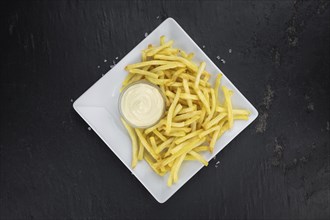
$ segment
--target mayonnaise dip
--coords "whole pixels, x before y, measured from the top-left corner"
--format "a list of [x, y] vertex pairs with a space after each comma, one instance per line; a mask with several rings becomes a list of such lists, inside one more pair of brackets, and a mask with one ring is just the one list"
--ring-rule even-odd
[[159, 121], [163, 115], [165, 108], [165, 104], [164, 99], [159, 89], [156, 88], [156, 87], [145, 82], [140, 82], [131, 85], [126, 89], [122, 92], [120, 103], [120, 107], [121, 113], [126, 121], [130, 123], [134, 127], [141, 127], [145, 128], [153, 125]]

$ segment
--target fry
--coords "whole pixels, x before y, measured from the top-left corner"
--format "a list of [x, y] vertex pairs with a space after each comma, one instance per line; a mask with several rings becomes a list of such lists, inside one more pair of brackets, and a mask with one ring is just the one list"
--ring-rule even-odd
[[182, 114], [173, 118], [173, 121], [180, 121], [192, 118], [193, 116], [200, 115], [201, 113], [200, 109], [199, 111], [190, 112], [188, 113]]
[[196, 105], [191, 106], [193, 107], [184, 108], [178, 113], [181, 114], [182, 114], [194, 111], [197, 109]]
[[178, 104], [175, 109], [172, 117], [174, 118], [181, 110], [182, 109], [182, 105], [180, 104]]
[[180, 55], [185, 58], [189, 57], [188, 56], [186, 52], [182, 50], [179, 50]]
[[218, 115], [209, 122], [204, 126], [205, 129], [209, 129], [211, 127], [216, 124], [228, 114], [225, 113], [221, 113]]
[[196, 92], [196, 93], [201, 101], [205, 107], [208, 114], [210, 114], [211, 110], [210, 112], [210, 108], [209, 104], [206, 99], [202, 92], [201, 92], [199, 88], [194, 87], [194, 89]]
[[183, 64], [179, 63], [172, 63], [168, 64], [159, 66], [156, 68], [152, 70], [152, 72], [156, 72], [165, 70], [172, 69], [179, 67], [185, 67]]
[[167, 138], [163, 135], [156, 129], [155, 128], [152, 132], [162, 141], [163, 141], [163, 142], [167, 140]]
[[175, 143], [175, 144], [179, 144], [185, 141], [186, 140], [187, 140], [196, 136], [199, 135], [200, 132], [201, 134], [202, 130], [198, 130], [196, 131], [191, 133], [183, 137], [176, 140]]
[[169, 42], [165, 43], [162, 45], [156, 48], [155, 48], [147, 53], [146, 55], [148, 56], [152, 56], [156, 54], [158, 52], [165, 48], [172, 46], [172, 44], [175, 42], [171, 40], [172, 41], [167, 41]]
[[[247, 110], [243, 109], [232, 109], [233, 115], [244, 115], [249, 116], [250, 114], [251, 113]], [[227, 109], [223, 107], [217, 106], [216, 109], [217, 112], [227, 112]]]
[[233, 118], [235, 120], [248, 120], [248, 116], [244, 115], [234, 115]]
[[215, 143], [218, 137], [220, 130], [220, 128], [218, 128], [213, 134], [210, 144], [210, 150], [212, 153], [215, 145]]
[[181, 165], [186, 155], [187, 154], [182, 154], [177, 160], [176, 164], [173, 169], [173, 182], [176, 183], [178, 179], [178, 172]]
[[192, 117], [194, 118], [188, 119], [188, 120], [184, 122], [184, 126], [187, 126], [198, 120], [201, 116], [197, 115], [197, 116]]
[[199, 67], [198, 69], [196, 78], [195, 82], [195, 86], [197, 89], [199, 84], [200, 78], [205, 68], [206, 64], [205, 62], [202, 62]]
[[231, 128], [233, 124], [233, 118], [232, 107], [231, 100], [230, 96], [229, 91], [225, 86], [222, 86], [223, 94], [224, 92], [225, 101], [227, 108], [227, 112], [229, 128]]
[[194, 59], [192, 58], [196, 55], [193, 53], [189, 53], [187, 57], [188, 60]]
[[139, 129], [135, 128], [135, 131], [143, 146], [150, 154], [156, 161], [158, 158], [158, 157], [155, 152], [154, 152], [152, 148], [146, 140], [142, 133]]
[[144, 131], [145, 134], [149, 134], [151, 132], [164, 124], [165, 124], [165, 120], [162, 120], [155, 125], [149, 128]]
[[166, 133], [170, 133], [171, 129], [172, 120], [172, 116], [177, 103], [178, 102], [181, 91], [181, 89], [179, 88], [171, 105], [168, 112], [166, 124]]
[[122, 86], [126, 86], [131, 79], [135, 74], [133, 73], [129, 73], [126, 77], [122, 84]]
[[[172, 132], [168, 134], [168, 136], [177, 137], [182, 137], [186, 135], [187, 134], [183, 131], [178, 131], [176, 132]], [[165, 135], [167, 135], [166, 133]]]
[[216, 107], [216, 99], [214, 89], [211, 89], [211, 111], [209, 115], [207, 117], [204, 122], [204, 124], [208, 123], [213, 117]]
[[[185, 93], [190, 94], [190, 89], [189, 88], [187, 79], [183, 79], [183, 83], [182, 81], [183, 85], [184, 88], [185, 92]], [[192, 107], [192, 101], [190, 100], [186, 101], [188, 102], [189, 107]]]
[[155, 79], [159, 78], [158, 77], [158, 75], [154, 73], [148, 71], [137, 69], [130, 69], [129, 72], [132, 73], [138, 74], [151, 77]]
[[167, 79], [156, 79], [152, 77], [146, 76], [146, 79], [150, 82], [157, 85], [164, 85], [171, 80]]
[[209, 150], [209, 146], [198, 146], [200, 147], [196, 147], [194, 150], [195, 152], [208, 151]]
[[138, 160], [142, 160], [143, 158], [144, 152], [144, 148], [141, 142], [139, 140], [139, 147], [138, 156]]
[[176, 81], [177, 77], [185, 71], [185, 70], [186, 69], [182, 68], [178, 70], [173, 74], [172, 79], [174, 82]]
[[217, 126], [213, 127], [200, 133], [198, 136], [200, 137], [198, 138], [201, 138], [207, 135], [208, 135], [208, 134], [220, 129], [220, 126]]
[[157, 147], [159, 148], [156, 149], [156, 153], [160, 153], [163, 149], [164, 150], [165, 147], [171, 143], [174, 139], [175, 138], [171, 138], [167, 140]]
[[165, 43], [165, 36], [163, 34], [160, 38], [160, 45], [164, 45]]
[[208, 163], [201, 155], [194, 151], [190, 151], [189, 154], [193, 156], [194, 158], [198, 160], [202, 163], [205, 165], [203, 166], [208, 166]]
[[182, 93], [180, 96], [181, 99], [194, 100], [199, 100], [198, 96], [185, 93]]
[[192, 131], [196, 131], [196, 127], [197, 129], [196, 125], [197, 125], [196, 121], [192, 123], [191, 124], [191, 129]]
[[149, 138], [151, 145], [153, 150], [156, 151], [157, 147], [157, 145], [154, 137], [153, 136]]
[[204, 120], [204, 119], [206, 112], [205, 108], [202, 108], [202, 112], [200, 117], [197, 123], [197, 129], [200, 129]]
[[163, 176], [167, 173], [165, 172], [161, 172], [158, 170], [156, 168], [153, 163], [152, 158], [149, 154], [145, 154], [144, 157], [144, 158], [152, 169], [154, 170], [154, 173], [155, 171], [158, 175]]
[[137, 138], [135, 133], [133, 129], [134, 128], [131, 128], [121, 117], [121, 120], [123, 124], [127, 130], [131, 139], [132, 145], [132, 165], [131, 163], [132, 168], [136, 168], [135, 167], [137, 164], [137, 159], [138, 161], [137, 154], [137, 149], [138, 151], [137, 142]]
[[182, 131], [186, 133], [190, 132], [191, 130], [192, 129], [188, 127], [184, 127], [178, 128], [172, 127], [171, 132], [178, 132]]
[[154, 66], [159, 65], [174, 64], [178, 64], [182, 65], [181, 63], [177, 62], [168, 61], [160, 60], [149, 60], [151, 61], [146, 61], [134, 64], [127, 65], [125, 68], [128, 72], [131, 69], [136, 69], [146, 66]]
[[222, 74], [218, 74], [216, 78], [215, 85], [215, 89], [214, 87], [215, 93], [215, 97], [218, 103], [219, 99], [219, 88], [222, 76]]

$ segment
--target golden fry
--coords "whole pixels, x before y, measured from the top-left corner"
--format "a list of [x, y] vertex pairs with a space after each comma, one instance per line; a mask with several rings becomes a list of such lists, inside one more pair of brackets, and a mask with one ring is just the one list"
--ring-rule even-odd
[[198, 120], [201, 116], [198, 115], [193, 117], [192, 118], [187, 120], [187, 121], [181, 123], [184, 123], [184, 126], [187, 126]]
[[152, 135], [149, 139], [153, 150], [156, 151], [157, 147], [157, 145], [154, 137]]
[[139, 129], [135, 128], [135, 131], [144, 148], [146, 149], [155, 160], [157, 160], [159, 156], [156, 154], [145, 138], [142, 133]]
[[229, 91], [225, 86], [222, 86], [223, 94], [224, 92], [225, 101], [227, 108], [228, 120], [229, 128], [231, 128], [233, 124], [233, 118], [232, 107], [231, 100], [230, 96]]
[[193, 107], [184, 108], [178, 113], [180, 114], [184, 114], [189, 112], [196, 111], [197, 110], [197, 106], [195, 105], [191, 106]]
[[147, 71], [138, 69], [130, 69], [129, 72], [132, 73], [138, 74], [151, 77], [152, 78], [157, 79], [158, 77], [158, 75], [152, 72]]
[[215, 89], [214, 87], [215, 93], [215, 97], [218, 103], [219, 99], [219, 89], [221, 81], [222, 75], [223, 74], [218, 74], [216, 78], [215, 85]]
[[163, 141], [163, 142], [167, 140], [167, 138], [156, 129], [155, 128], [152, 132], [162, 141]]
[[218, 128], [214, 133], [211, 140], [210, 145], [210, 151], [213, 152], [214, 147], [218, 136], [220, 131], [220, 128]]
[[181, 110], [183, 108], [181, 104], [178, 104], [175, 109], [172, 117], [174, 118]]
[[164, 48], [171, 47], [174, 42], [172, 39], [171, 41], [169, 41], [166, 43], [165, 43], [162, 45], [156, 48], [155, 48], [147, 53], [147, 56], [153, 56], [158, 52], [164, 49]]
[[179, 144], [198, 135], [202, 132], [202, 130], [198, 130], [196, 131], [191, 133], [183, 137], [176, 140], [175, 143], [178, 144]]
[[166, 122], [166, 133], [168, 133], [169, 134], [171, 130], [172, 116], [175, 108], [179, 99], [180, 93], [181, 93], [181, 89], [179, 88], [177, 91], [177, 92], [173, 101], [169, 109]]
[[227, 114], [225, 113], [221, 113], [218, 115], [209, 122], [203, 127], [206, 129], [208, 129], [219, 122], [220, 122], [220, 120], [224, 118]]
[[200, 138], [201, 138], [215, 131], [220, 129], [222, 127], [218, 126], [214, 126], [216, 127], [213, 127], [207, 130], [205, 130], [198, 135], [199, 137]]
[[158, 147], [156, 150], [156, 153], [160, 153], [163, 149], [164, 151], [164, 148], [168, 146], [174, 139], [175, 138], [170, 138], [164, 142], [160, 145]]
[[177, 160], [177, 161], [175, 165], [172, 169], [174, 170], [173, 177], [173, 181], [175, 184], [178, 180], [178, 175], [179, 169], [186, 155], [187, 154], [182, 154]]
[[121, 120], [123, 124], [127, 130], [131, 139], [132, 145], [132, 165], [131, 163], [132, 168], [136, 168], [135, 167], [137, 163], [138, 158], [137, 151], [138, 151], [137, 140], [136, 134], [133, 128], [132, 128], [127, 124], [125, 120], [121, 118]]
[[206, 111], [209, 115], [211, 111], [210, 108], [209, 104], [206, 99], [204, 95], [200, 90], [199, 88], [194, 87], [194, 89], [196, 92], [196, 93], [203, 104], [205, 106], [206, 110]]
[[177, 122], [180, 121], [190, 119], [194, 116], [202, 114], [201, 113], [200, 109], [199, 111], [196, 111], [188, 113], [182, 114], [173, 118], [173, 121]]
[[139, 140], [139, 147], [138, 156], [138, 160], [142, 160], [143, 158], [144, 152], [144, 148], [141, 142]]
[[204, 166], [208, 166], [208, 162], [199, 154], [193, 150], [188, 153], [191, 155], [196, 159], [200, 161], [200, 162], [204, 164]]
[[160, 45], [164, 45], [165, 43], [165, 36], [163, 34], [160, 38]]
[[211, 89], [211, 111], [209, 115], [207, 117], [204, 122], [204, 124], [208, 123], [213, 117], [216, 107], [216, 99], [214, 89]]
[[149, 60], [151, 61], [147, 61], [134, 64], [127, 65], [125, 69], [128, 71], [131, 69], [135, 69], [140, 68], [145, 66], [149, 66], [153, 65], [151, 66], [160, 65], [173, 64], [177, 63], [176, 64], [179, 62], [175, 62], [160, 60]]
[[196, 78], [195, 83], [195, 87], [198, 88], [200, 79], [203, 72], [205, 68], [206, 64], [205, 62], [202, 62], [199, 67], [198, 69]]

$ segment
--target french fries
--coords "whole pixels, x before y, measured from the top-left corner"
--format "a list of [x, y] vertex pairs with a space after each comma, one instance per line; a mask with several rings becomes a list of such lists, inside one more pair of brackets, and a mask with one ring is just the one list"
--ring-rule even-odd
[[[234, 120], [247, 120], [250, 112], [244, 109], [233, 109], [231, 99], [233, 92], [226, 87], [221, 85], [221, 80], [222, 74], [218, 74], [213, 88], [209, 82], [210, 75], [206, 70], [206, 63], [202, 62], [198, 65], [191, 61], [194, 55], [173, 47], [174, 41], [170, 41], [166, 42], [165, 36], [160, 36], [160, 46], [149, 45], [148, 48], [142, 51], [141, 62], [129, 65], [125, 68], [129, 73], [123, 82], [122, 89], [132, 83], [142, 79], [159, 86], [165, 97], [166, 105], [166, 109], [164, 117], [155, 125], [146, 129], [134, 128], [130, 127], [122, 118], [122, 122], [130, 137], [132, 144], [132, 169], [136, 166], [139, 160], [145, 159], [155, 173], [161, 176], [168, 174], [168, 178], [167, 185], [170, 186], [178, 181], [179, 171], [183, 161], [197, 160], [207, 167], [208, 163], [201, 154], [206, 151], [213, 152], [217, 141], [228, 129], [232, 128]], [[224, 103], [220, 103], [219, 98], [220, 94], [218, 90], [222, 90], [224, 99]]]

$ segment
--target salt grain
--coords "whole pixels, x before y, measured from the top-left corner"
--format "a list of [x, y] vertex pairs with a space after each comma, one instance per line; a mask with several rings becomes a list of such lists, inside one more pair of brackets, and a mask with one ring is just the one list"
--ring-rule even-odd
[[232, 53], [232, 49], [228, 49], [230, 50], [227, 52]]
[[119, 57], [114, 58], [117, 60], [118, 60]]
[[156, 18], [157, 19], [159, 19], [160, 18], [159, 14]]
[[111, 70], [114, 66], [115, 65], [110, 65]]
[[205, 48], [205, 45], [203, 45], [202, 48]]
[[147, 31], [144, 35], [146, 38], [148, 35]]
[[88, 130], [91, 131], [91, 127], [88, 127]]
[[224, 64], [227, 62], [223, 59], [219, 60]]
[[219, 60], [220, 60], [220, 56], [215, 57]]
[[217, 160], [216, 165], [220, 163], [220, 161], [218, 161]]
[[100, 68], [100, 66], [97, 66], [97, 68]]
[[73, 99], [70, 99], [71, 104], [73, 101]]

